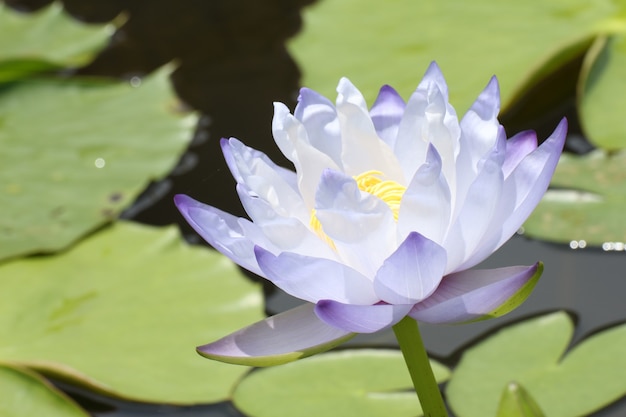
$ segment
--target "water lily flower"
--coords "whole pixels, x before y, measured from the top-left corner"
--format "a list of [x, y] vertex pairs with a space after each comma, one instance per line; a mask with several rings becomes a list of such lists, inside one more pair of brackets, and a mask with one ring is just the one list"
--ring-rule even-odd
[[271, 281], [285, 292], [307, 303], [252, 325], [197, 349], [205, 356], [227, 362], [260, 366], [286, 362], [332, 348], [357, 333], [373, 333], [394, 325], [407, 316], [426, 323], [459, 323], [499, 316], [518, 306], [529, 294], [542, 272], [542, 264], [485, 270], [471, 269], [492, 254], [518, 230], [545, 193], [563, 147], [567, 127], [564, 119], [549, 138], [538, 147], [535, 133], [527, 130], [508, 139], [497, 119], [500, 104], [498, 82], [494, 76], [460, 122], [448, 99], [448, 88], [439, 67], [433, 62], [406, 103], [392, 87], [384, 85], [370, 110], [358, 89], [346, 78], [339, 80], [336, 104], [310, 89], [303, 88], [293, 115], [284, 104], [276, 103], [272, 127], [276, 144], [294, 166], [296, 172], [276, 165], [263, 153], [248, 147], [235, 138], [221, 140], [224, 156], [237, 183], [236, 190], [250, 219], [239, 218], [180, 194], [174, 199], [183, 216], [206, 241], [241, 266]]

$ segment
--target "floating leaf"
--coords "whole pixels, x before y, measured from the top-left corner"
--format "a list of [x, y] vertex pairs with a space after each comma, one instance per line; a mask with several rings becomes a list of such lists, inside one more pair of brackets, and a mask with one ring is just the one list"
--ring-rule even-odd
[[563, 154], [552, 181], [552, 189], [548, 191], [541, 202], [524, 225], [525, 233], [531, 237], [562, 243], [581, 240], [585, 240], [588, 245], [600, 245], [604, 242], [626, 242], [626, 222], [624, 222], [624, 210], [626, 203], [626, 151], [608, 155], [599, 149], [583, 156]]
[[175, 103], [165, 70], [147, 79], [138, 89], [127, 83], [77, 80], [31, 80], [11, 84], [0, 91], [0, 197], [3, 215], [0, 219], [0, 259], [37, 252], [49, 252], [63, 249], [80, 237], [110, 221], [146, 187], [150, 180], [163, 176], [172, 169], [190, 139], [195, 116], [176, 114]]
[[531, 0], [522, 2], [481, 0], [469, 2], [461, 0], [447, 0], [435, 2], [418, 2], [410, 0], [398, 0], [391, 3], [368, 0], [334, 0], [320, 2], [304, 14], [305, 26], [302, 34], [291, 43], [290, 49], [304, 70], [304, 84], [330, 97], [334, 96], [334, 90], [340, 76], [347, 76], [363, 91], [371, 105], [380, 85], [390, 84], [405, 96], [414, 90], [429, 62], [435, 59], [441, 67], [450, 86], [451, 101], [460, 113], [464, 112], [493, 75], [497, 75], [501, 84], [504, 102], [508, 105], [527, 80], [535, 79], [560, 66], [554, 56], [566, 63], [572, 55], [581, 52], [571, 47], [585, 48], [596, 34], [607, 29], [618, 11], [609, 2], [589, 2], [584, 0], [558, 1]]
[[505, 328], [474, 347], [465, 351], [448, 384], [446, 394], [454, 413], [459, 417], [481, 417], [495, 415], [503, 386], [514, 380], [524, 387], [548, 417], [573, 417], [584, 416], [602, 408], [626, 394], [626, 357], [623, 350], [626, 345], [626, 325], [617, 326], [592, 336], [580, 343], [562, 357], [572, 337], [574, 327], [571, 320], [563, 311], [528, 320]]
[[[233, 399], [235, 405], [247, 415], [254, 417], [311, 417], [324, 416], [361, 417], [380, 416], [413, 417], [422, 413], [400, 350], [383, 350], [359, 349], [333, 352], [322, 354], [280, 366], [255, 371], [244, 378], [236, 388]], [[442, 382], [448, 378], [449, 372], [444, 366], [431, 361], [437, 381]]]
[[0, 27], [2, 31], [0, 38], [0, 81], [4, 81], [3, 76], [3, 61], [9, 60], [42, 61], [54, 66], [63, 66], [78, 65], [86, 63], [97, 49], [103, 46], [114, 30], [113, 25], [85, 25], [66, 15], [63, 11], [63, 6], [61, 2], [55, 2], [46, 8], [35, 13], [27, 14], [17, 12], [0, 3]]
[[626, 125], [624, 121], [626, 114], [626, 83], [623, 76], [626, 72], [626, 36], [621, 35], [598, 40], [588, 54], [580, 81], [580, 114], [581, 122], [589, 140], [596, 146], [611, 150], [626, 148]]
[[223, 256], [205, 248], [191, 247], [181, 241], [177, 228], [158, 229], [117, 221], [114, 225], [84, 240], [69, 251], [53, 256], [23, 258], [0, 265], [0, 361], [18, 364], [112, 395], [142, 401], [185, 404], [214, 402], [227, 399], [234, 383], [248, 368], [229, 365], [204, 359], [195, 352], [195, 347], [208, 340], [215, 339], [263, 317], [261, 290], [241, 275], [235, 265]]
[[39, 417], [43, 416], [66, 417], [87, 417], [90, 416], [70, 399], [38, 375], [25, 369], [0, 363], [0, 417]]

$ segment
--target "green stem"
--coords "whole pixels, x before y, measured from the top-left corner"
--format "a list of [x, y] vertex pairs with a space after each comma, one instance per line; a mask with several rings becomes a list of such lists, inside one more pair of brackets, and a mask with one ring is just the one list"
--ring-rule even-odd
[[417, 323], [415, 320], [407, 316], [394, 326], [393, 329], [399, 344], [409, 371], [414, 387], [419, 399], [425, 417], [447, 417], [447, 413], [445, 405], [431, 367], [430, 362], [422, 341]]

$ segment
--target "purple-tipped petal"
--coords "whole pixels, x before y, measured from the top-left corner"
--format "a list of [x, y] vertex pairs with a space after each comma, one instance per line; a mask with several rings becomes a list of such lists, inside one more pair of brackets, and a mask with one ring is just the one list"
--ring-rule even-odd
[[329, 300], [322, 300], [316, 304], [315, 312], [319, 318], [328, 324], [348, 332], [361, 333], [373, 333], [393, 325], [406, 316], [413, 306], [412, 304], [406, 305], [392, 305], [386, 304], [364, 305], [354, 305], [344, 304]]
[[503, 235], [507, 235], [506, 240], [520, 227], [537, 205], [545, 193], [551, 180], [562, 152], [567, 132], [567, 120], [563, 118], [550, 137], [545, 141], [534, 151], [525, 157], [507, 179], [504, 186], [516, 192], [516, 205], [515, 210], [506, 220], [503, 227]]
[[440, 283], [445, 269], [447, 260], [446, 251], [440, 246], [416, 232], [412, 232], [391, 256], [387, 258], [377, 273], [374, 282], [374, 288], [379, 298], [390, 304], [414, 304], [430, 296]]
[[343, 303], [370, 304], [378, 301], [369, 279], [353, 269], [345, 265], [329, 259], [315, 258], [288, 252], [284, 252], [276, 256], [265, 250], [257, 247], [255, 251], [257, 262], [267, 278], [288, 294], [303, 300], [315, 303], [323, 299], [331, 299]]
[[341, 166], [341, 133], [336, 110], [332, 102], [318, 93], [307, 88], [301, 88], [298, 103], [294, 112], [294, 116], [301, 121], [307, 132], [307, 137], [311, 145], [320, 151], [326, 154], [339, 166]]
[[258, 229], [254, 224], [245, 219], [239, 218], [215, 208], [201, 203], [185, 195], [179, 194], [174, 197], [174, 201], [181, 214], [200, 236], [212, 246], [238, 264], [254, 273], [262, 275], [254, 254], [254, 246], [258, 244], [264, 247], [273, 247], [268, 241], [263, 240], [262, 234], [258, 232], [256, 241], [251, 240], [244, 231], [243, 225], [247, 223], [247, 228]]
[[323, 323], [314, 313], [314, 305], [310, 304], [303, 305], [271, 317], [240, 330], [212, 343], [201, 346], [197, 348], [198, 353], [208, 358], [234, 364], [254, 366], [268, 366], [277, 365], [289, 362], [328, 350], [351, 338], [354, 334]]
[[442, 94], [445, 101], [448, 101], [448, 87], [443, 74], [440, 68], [436, 62], [432, 61], [426, 71], [424, 75], [422, 80], [418, 86], [418, 89], [423, 89], [428, 90], [430, 85], [436, 85], [438, 89]]
[[458, 269], [467, 269], [476, 265], [485, 259], [509, 239], [523, 224], [546, 192], [563, 149], [567, 131], [567, 120], [563, 118], [552, 134], [543, 144], [525, 157], [505, 180], [502, 194], [499, 205], [492, 220], [492, 229], [490, 234], [484, 237], [480, 246]]
[[494, 76], [462, 119], [460, 123], [462, 131], [462, 145], [461, 152], [469, 153], [473, 166], [492, 150], [496, 140], [500, 126], [497, 117], [500, 107], [500, 96], [498, 83], [496, 77]]
[[260, 165], [266, 166], [268, 172], [273, 171], [277, 177], [287, 185], [294, 191], [298, 191], [297, 184], [297, 177], [295, 172], [277, 165], [264, 153], [253, 148], [247, 146], [237, 139], [233, 138], [227, 139], [222, 137], [220, 144], [225, 160], [233, 176], [238, 183], [244, 183], [246, 177], [254, 173], [255, 169]]
[[399, 125], [405, 110], [405, 103], [401, 96], [392, 87], [385, 85], [380, 90], [377, 98], [370, 111], [370, 115], [379, 137], [393, 149], [397, 135]]
[[506, 145], [506, 157], [502, 169], [506, 179], [510, 174], [526, 156], [537, 148], [537, 139], [536, 132], [530, 130], [519, 133], [508, 139]]
[[338, 86], [338, 95], [336, 107], [341, 129], [343, 170], [346, 174], [354, 176], [372, 170], [383, 172], [387, 178], [396, 181], [403, 181], [403, 176], [396, 157], [390, 147], [379, 138], [362, 95], [345, 77]]
[[409, 315], [419, 321], [440, 324], [460, 323], [498, 317], [507, 313], [521, 304], [528, 296], [534, 287], [543, 270], [543, 265], [539, 263], [529, 267], [511, 267], [488, 270], [471, 270], [459, 272], [445, 277], [435, 292], [426, 300], [415, 305]]

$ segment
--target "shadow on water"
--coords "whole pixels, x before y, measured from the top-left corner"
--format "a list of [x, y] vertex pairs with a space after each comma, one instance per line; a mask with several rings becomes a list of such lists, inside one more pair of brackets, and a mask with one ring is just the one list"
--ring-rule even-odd
[[[190, 241], [199, 243], [199, 239], [174, 208], [171, 197], [180, 192], [238, 215], [244, 214], [235, 192], [234, 182], [223, 160], [219, 145], [220, 137], [238, 137], [254, 148], [261, 149], [278, 163], [288, 166], [288, 162], [273, 144], [270, 128], [274, 100], [294, 107], [300, 80], [300, 70], [286, 49], [285, 41], [301, 30], [301, 9], [316, 0], [179, 0], [175, 2], [167, 0], [63, 0], [65, 10], [77, 18], [90, 23], [107, 23], [123, 11], [127, 18], [112, 37], [108, 45], [91, 64], [76, 71], [77, 75], [98, 75], [127, 78], [144, 75], [173, 59], [177, 64], [171, 78], [176, 91], [184, 102], [202, 114], [193, 140], [177, 166], [167, 178], [151, 185], [122, 216], [152, 225], [178, 224]], [[626, 269], [626, 252], [605, 253], [598, 249], [573, 250], [516, 236], [482, 265], [488, 267], [528, 264], [541, 260], [545, 262], [544, 275], [529, 299], [522, 307], [501, 319], [461, 326], [422, 326], [424, 339], [430, 352], [439, 357], [450, 357], [462, 347], [504, 323], [541, 312], [563, 309], [574, 312], [578, 319], [574, 343], [595, 329], [626, 320], [626, 281], [622, 272]], [[183, 407], [125, 402], [105, 398], [59, 383], [59, 385], [95, 415], [100, 417], [181, 416], [237, 417], [242, 415], [229, 403]], [[531, 127], [542, 130], [555, 125], [565, 113], [570, 119], [571, 135], [568, 139], [569, 149], [585, 152], [590, 148], [579, 132], [573, 96], [574, 86], [566, 86], [551, 107], [561, 110], [547, 118], [528, 109], [536, 108], [532, 96], [521, 100], [526, 104], [502, 116], [503, 124], [516, 130]], [[396, 343], [390, 331], [368, 337], [358, 336], [350, 343], [373, 346], [388, 346]], [[274, 291], [267, 299], [268, 311], [280, 311], [294, 305], [297, 301]], [[31, 12], [48, 4], [53, 0], [4, 0], [8, 6]], [[626, 413], [626, 399], [594, 415], [598, 417], [623, 417]], [[576, 56], [557, 78], [574, 82], [581, 62]]]

